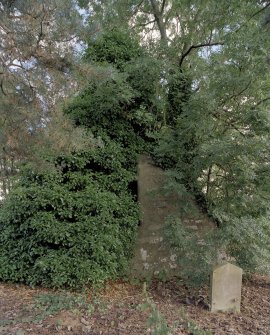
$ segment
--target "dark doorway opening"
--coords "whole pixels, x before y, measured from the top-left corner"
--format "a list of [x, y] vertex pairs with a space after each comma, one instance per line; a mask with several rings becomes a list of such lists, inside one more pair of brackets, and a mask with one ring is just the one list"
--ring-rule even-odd
[[138, 181], [136, 180], [134, 180], [130, 182], [128, 186], [128, 188], [130, 191], [135, 201], [138, 202]]
[[[128, 188], [130, 191], [134, 199], [134, 201], [138, 202], [139, 201], [138, 196], [139, 191], [138, 188], [138, 181], [136, 180], [134, 180], [129, 183]], [[139, 220], [138, 225], [140, 226], [142, 224], [141, 220]]]

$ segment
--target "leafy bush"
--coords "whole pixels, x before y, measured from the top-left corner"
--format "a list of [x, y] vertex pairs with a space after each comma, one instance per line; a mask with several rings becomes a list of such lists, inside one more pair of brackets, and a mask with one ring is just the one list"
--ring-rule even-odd
[[109, 278], [117, 277], [125, 268], [131, 253], [134, 235], [138, 220], [138, 207], [128, 189], [129, 182], [134, 179], [134, 175], [123, 167], [125, 163], [125, 159], [116, 143], [108, 143], [102, 148], [97, 148], [68, 156], [56, 157], [55, 162], [55, 170], [47, 173], [36, 173], [28, 169], [23, 172], [20, 181], [3, 205], [0, 215], [0, 279], [26, 283], [32, 285], [41, 285], [53, 287], [59, 287], [64, 286], [77, 287], [89, 282], [97, 283]]
[[[71, 101], [64, 111], [74, 123], [100, 139], [101, 145], [97, 148], [82, 152], [59, 156], [53, 160], [55, 167], [54, 171], [39, 173], [29, 169], [22, 173], [19, 183], [5, 203], [0, 214], [0, 225], [2, 229], [0, 236], [0, 279], [24, 282], [28, 284], [58, 287], [65, 286], [77, 287], [89, 282], [95, 283], [120, 275], [125, 269], [132, 250], [132, 245], [138, 220], [138, 206], [135, 202], [130, 189], [130, 183], [136, 179], [135, 173], [138, 153], [146, 146], [142, 136], [147, 128], [134, 127], [136, 120], [134, 109], [141, 106], [134, 106], [135, 91], [127, 81], [127, 74], [121, 72], [125, 63], [140, 55], [141, 49], [134, 41], [123, 39], [121, 34], [113, 32], [105, 35], [94, 43], [93, 49], [88, 48], [85, 58], [97, 64], [95, 74], [90, 78], [88, 86]], [[106, 65], [100, 68], [100, 64]]]
[[161, 97], [164, 93], [161, 85], [162, 61], [156, 60], [146, 52], [136, 39], [132, 38], [128, 33], [118, 30], [104, 32], [96, 38], [90, 41], [84, 55], [85, 60], [95, 65], [95, 71], [89, 80], [88, 87], [75, 98], [65, 111], [74, 120], [76, 125], [82, 125], [91, 129], [94, 133], [102, 129], [112, 138], [126, 145], [137, 143], [139, 138], [149, 141], [148, 132], [159, 126], [164, 110], [164, 103]]
[[191, 321], [187, 322], [187, 327], [186, 325], [187, 330], [191, 333], [189, 334], [196, 335], [212, 335], [214, 334], [210, 331], [204, 330], [199, 327], [194, 321]]

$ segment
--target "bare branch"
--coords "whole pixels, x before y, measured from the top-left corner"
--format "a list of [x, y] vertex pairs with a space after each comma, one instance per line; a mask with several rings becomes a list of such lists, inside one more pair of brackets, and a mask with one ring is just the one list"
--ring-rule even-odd
[[38, 36], [37, 45], [38, 46], [41, 41], [43, 37], [43, 21], [41, 21], [40, 24], [40, 31]]
[[20, 64], [16, 64], [12, 62], [8, 64], [7, 67], [16, 67], [20, 68], [24, 70], [27, 70]]
[[211, 180], [212, 169], [212, 166], [211, 164], [208, 170], [207, 176], [206, 191], [206, 195], [207, 197], [209, 192]]
[[256, 16], [261, 13], [265, 10], [270, 6], [270, 2], [268, 3], [263, 7], [259, 10], [250, 16], [248, 20], [239, 27], [235, 32], [239, 32], [242, 28], [246, 27], [247, 24]]
[[223, 104], [230, 100], [238, 97], [242, 95], [250, 86], [252, 82], [251, 79], [247, 84], [242, 90], [237, 93], [232, 94], [231, 96], [221, 101], [221, 104]]
[[182, 55], [179, 62], [179, 66], [181, 67], [185, 58], [188, 56], [193, 49], [196, 49], [204, 47], [209, 47], [213, 46], [224, 45], [224, 42], [209, 42], [200, 44], [196, 45], [193, 45], [188, 48]]
[[163, 14], [165, 8], [166, 2], [166, 0], [163, 0], [161, 8], [161, 11], [159, 11]]
[[1, 90], [4, 95], [6, 96], [7, 95], [5, 91], [4, 92], [3, 84], [3, 80], [1, 80], [0, 85]]
[[270, 2], [268, 3], [262, 8], [256, 12], [250, 17], [248, 21], [249, 21], [256, 16], [262, 12], [270, 6]]
[[270, 100], [270, 97], [267, 97], [263, 99], [258, 102], [254, 107], [256, 107], [260, 105], [269, 100]]
[[132, 15], [136, 15], [140, 9], [141, 5], [143, 4], [144, 0], [141, 0], [139, 4], [137, 5], [135, 10], [134, 11]]
[[133, 29], [137, 27], [145, 27], [151, 24], [156, 22], [156, 20], [154, 19], [150, 21], [149, 22], [143, 23], [136, 25], [135, 25], [131, 28]]

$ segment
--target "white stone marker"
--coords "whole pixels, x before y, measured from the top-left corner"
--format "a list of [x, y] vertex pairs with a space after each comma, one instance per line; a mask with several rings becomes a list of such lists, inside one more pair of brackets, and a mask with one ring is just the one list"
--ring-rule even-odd
[[213, 270], [211, 281], [211, 312], [216, 312], [220, 311], [225, 312], [240, 312], [241, 295], [242, 275], [242, 269], [230, 263], [226, 263], [218, 266]]

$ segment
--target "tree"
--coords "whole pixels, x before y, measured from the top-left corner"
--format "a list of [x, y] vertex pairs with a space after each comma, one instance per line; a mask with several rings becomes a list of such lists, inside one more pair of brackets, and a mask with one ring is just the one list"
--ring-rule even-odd
[[78, 63], [75, 52], [81, 39], [84, 29], [81, 18], [73, 1], [54, 0], [50, 1], [29, 1], [0, 1], [0, 36], [1, 40], [0, 61], [0, 80], [1, 112], [0, 120], [1, 128], [1, 163], [2, 185], [4, 193], [8, 192], [10, 181], [9, 176], [16, 172], [15, 165], [20, 161], [26, 159], [33, 159], [37, 146], [46, 146], [46, 140], [42, 140], [43, 131], [55, 114], [59, 115], [59, 102], [78, 87], [78, 77], [74, 74]]
[[267, 30], [270, 3], [263, 1], [227, 2], [205, 1], [152, 1], [110, 1], [107, 6], [102, 0], [95, 8], [97, 17], [101, 14], [105, 19], [102, 27], [112, 27], [116, 24], [110, 12], [113, 7], [115, 17], [134, 34], [141, 37], [141, 42], [155, 58], [164, 59], [162, 85], [166, 94], [162, 96], [165, 116], [160, 136], [160, 144], [157, 148], [159, 162], [174, 169], [187, 189], [193, 192], [210, 214], [216, 218], [223, 230], [223, 242], [227, 247], [227, 252], [232, 254], [241, 265], [247, 268], [269, 270], [269, 245], [269, 195], [269, 163], [269, 73], [268, 68], [269, 36]]
[[[51, 172], [23, 174], [18, 186], [5, 203], [1, 212], [1, 278], [59, 286], [72, 285], [78, 280], [81, 284], [94, 279], [97, 272], [104, 279], [114, 275], [124, 268], [129, 257], [136, 224], [136, 207], [130, 191], [130, 182], [135, 178], [136, 156], [150, 145], [157, 163], [171, 169], [171, 173], [182, 192], [192, 192], [219, 224], [220, 229], [214, 232], [214, 239], [209, 239], [209, 245], [193, 248], [189, 254], [198, 262], [205, 262], [201, 267], [205, 270], [220, 246], [245, 269], [269, 271], [270, 252], [269, 247], [269, 88], [268, 53], [269, 49], [268, 22], [269, 3], [249, 1], [244, 2], [188, 1], [162, 0], [88, 2], [81, 0], [81, 5], [90, 7], [89, 27], [97, 33], [86, 38], [85, 67], [92, 70], [87, 83], [63, 109], [74, 123], [80, 135], [91, 134], [91, 149], [74, 152], [69, 155], [59, 155], [52, 161], [55, 165]], [[32, 90], [23, 71], [20, 82], [6, 81], [17, 95], [32, 103], [36, 100], [41, 112], [34, 123], [27, 115], [27, 127], [22, 127], [25, 133], [34, 135], [48, 131], [47, 121], [50, 116], [42, 94], [33, 95], [36, 99], [30, 100]], [[27, 60], [24, 66], [30, 66], [30, 74], [35, 68], [36, 62], [45, 65], [49, 80], [49, 94], [54, 82], [47, 69], [48, 59], [41, 53], [50, 46], [50, 41], [38, 41], [43, 35], [43, 20], [36, 36], [33, 50], [40, 53], [33, 64]], [[188, 241], [194, 241], [179, 222], [173, 221], [170, 235], [177, 238], [176, 248], [182, 251], [189, 248]], [[54, 63], [62, 75], [69, 79], [69, 62], [63, 62], [61, 43], [59, 63]], [[108, 229], [116, 245], [106, 243], [108, 236], [102, 225]], [[81, 231], [75, 242], [69, 238], [77, 228]], [[85, 230], [86, 247], [82, 250], [80, 243]], [[82, 261], [72, 273], [71, 266], [82, 257]], [[1, 89], [5, 98], [8, 85], [3, 82]], [[91, 262], [90, 271], [85, 274], [82, 270]], [[126, 213], [133, 213], [128, 219], [128, 228], [125, 224]], [[58, 274], [64, 270], [66, 277], [60, 280]], [[55, 273], [50, 263], [60, 265]], [[127, 244], [127, 253], [123, 253], [122, 242]], [[42, 281], [47, 270], [49, 274], [47, 282]], [[95, 233], [101, 243], [96, 247]], [[39, 66], [34, 78], [40, 78]], [[14, 7], [12, 14], [17, 15], [19, 9]], [[118, 255], [122, 266], [117, 266]], [[72, 47], [72, 43], [67, 43], [66, 47]], [[46, 245], [41, 244], [46, 237]]]

